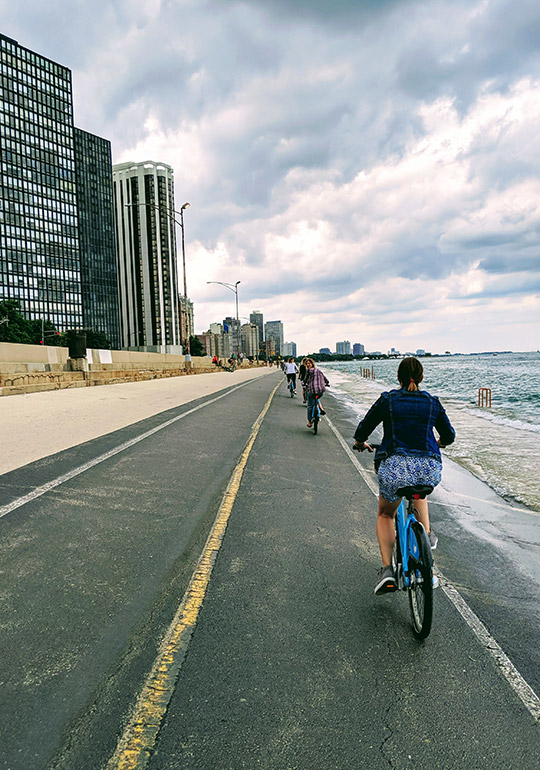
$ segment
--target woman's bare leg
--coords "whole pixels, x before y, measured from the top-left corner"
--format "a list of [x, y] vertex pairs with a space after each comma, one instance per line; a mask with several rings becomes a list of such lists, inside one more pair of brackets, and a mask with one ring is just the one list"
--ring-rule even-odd
[[399, 505], [400, 501], [392, 503], [379, 496], [379, 504], [376, 530], [383, 566], [387, 566], [391, 564], [392, 556], [392, 552], [395, 540], [394, 516]]
[[424, 527], [427, 533], [431, 532], [430, 531], [430, 522], [429, 518], [428, 501], [426, 497], [422, 499], [418, 499], [414, 501], [414, 507], [416, 511], [417, 518]]

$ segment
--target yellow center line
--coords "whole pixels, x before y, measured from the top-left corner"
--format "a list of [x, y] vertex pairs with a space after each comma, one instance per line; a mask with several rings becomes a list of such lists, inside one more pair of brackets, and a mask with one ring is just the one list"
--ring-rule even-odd
[[215, 520], [181, 603], [159, 649], [157, 657], [144, 685], [127, 725], [119, 741], [115, 752], [107, 764], [106, 770], [143, 770], [151, 755], [165, 714], [174, 690], [181, 666], [187, 650], [209, 584], [212, 571], [240, 485], [246, 464], [259, 430], [281, 381], [271, 393], [263, 409], [253, 424], [249, 438], [229, 481]]

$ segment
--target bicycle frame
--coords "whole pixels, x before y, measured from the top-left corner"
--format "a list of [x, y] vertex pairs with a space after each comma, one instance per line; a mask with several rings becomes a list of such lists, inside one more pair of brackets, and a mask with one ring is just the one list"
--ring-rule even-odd
[[397, 510], [395, 520], [398, 561], [396, 568], [398, 588], [402, 590], [406, 589], [411, 586], [410, 571], [410, 558], [418, 558], [419, 554], [419, 549], [416, 536], [412, 531], [413, 522], [421, 525], [414, 513], [414, 498], [408, 501], [403, 497]]

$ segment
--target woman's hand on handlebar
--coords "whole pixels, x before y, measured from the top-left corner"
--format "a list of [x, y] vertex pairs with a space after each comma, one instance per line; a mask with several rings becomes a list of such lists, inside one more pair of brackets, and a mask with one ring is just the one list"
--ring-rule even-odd
[[367, 449], [369, 452], [373, 452], [374, 450], [372, 446], [366, 442], [359, 442], [355, 441], [352, 448], [356, 451], [362, 452]]

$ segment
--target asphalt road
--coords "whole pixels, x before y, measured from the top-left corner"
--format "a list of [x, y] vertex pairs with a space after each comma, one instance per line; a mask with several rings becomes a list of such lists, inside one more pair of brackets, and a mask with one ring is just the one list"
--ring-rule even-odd
[[[149, 764], [150, 770], [268, 768], [274, 770], [364, 768], [538, 768], [539, 727], [442, 591], [437, 591], [434, 629], [425, 644], [412, 638], [405, 595], [376, 598], [372, 592], [379, 560], [374, 535], [374, 497], [324, 420], [317, 438], [305, 427], [303, 407], [279, 387], [250, 455], [197, 624]], [[109, 759], [154, 659], [159, 641], [176, 611], [250, 429], [280, 376], [275, 371], [214, 402], [211, 397], [179, 407], [0, 477], [0, 506], [202, 403], [207, 405], [1, 518], [2, 657], [0, 733], [1, 767], [11, 770], [99, 770]], [[442, 508], [431, 511], [442, 537], [437, 559], [533, 686], [537, 686], [539, 621], [535, 601], [515, 568], [462, 532]], [[348, 439], [351, 418], [329, 396], [328, 415]]]

